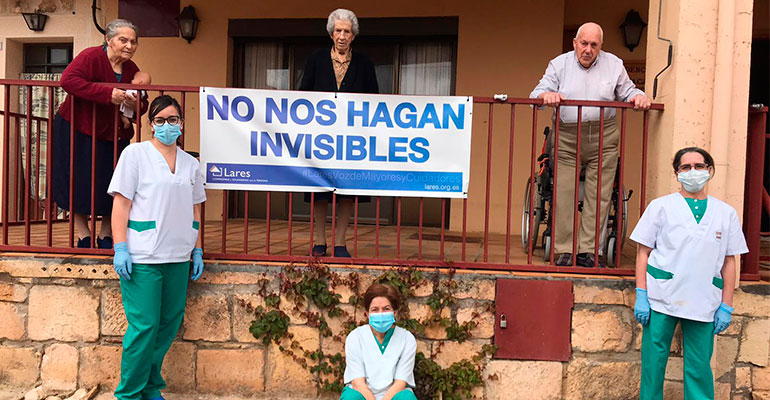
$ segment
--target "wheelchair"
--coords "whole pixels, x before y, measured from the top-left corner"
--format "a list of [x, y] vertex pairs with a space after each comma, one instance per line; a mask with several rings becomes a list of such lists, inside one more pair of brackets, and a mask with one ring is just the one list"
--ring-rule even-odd
[[[536, 172], [533, 189], [532, 180], [528, 178], [526, 182], [521, 224], [522, 247], [527, 251], [529, 242], [530, 220], [530, 214], [534, 217], [532, 221], [532, 234], [533, 250], [543, 248], [543, 260], [548, 262], [553, 249], [551, 232], [553, 184], [553, 158], [551, 154], [553, 146], [553, 134], [550, 127], [546, 127], [543, 133], [545, 137], [541, 153], [537, 159]], [[616, 247], [618, 238], [621, 242], [621, 250], [625, 242], [627, 231], [628, 202], [634, 190], [626, 190], [625, 185], [622, 189], [622, 205], [618, 204], [620, 160], [618, 157], [618, 167], [615, 174], [611, 199], [600, 237], [599, 256], [606, 254], [606, 263], [608, 267], [614, 267]], [[580, 170], [578, 196], [578, 213], [582, 212], [583, 205], [585, 173], [586, 169], [584, 164]], [[541, 225], [544, 225], [540, 246], [538, 242]], [[530, 210], [531, 198], [535, 196], [532, 210]], [[620, 218], [620, 233], [618, 229], [617, 218]]]

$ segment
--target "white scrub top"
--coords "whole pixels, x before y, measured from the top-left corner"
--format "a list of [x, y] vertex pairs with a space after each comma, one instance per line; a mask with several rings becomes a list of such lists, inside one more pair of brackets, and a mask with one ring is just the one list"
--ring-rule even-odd
[[206, 199], [203, 183], [203, 177], [199, 171], [199, 162], [183, 150], [177, 148], [175, 171], [173, 175], [162, 155], [150, 141], [132, 144], [125, 148], [120, 157], [107, 192], [113, 196], [118, 193], [132, 201], [129, 216], [127, 235], [127, 246], [133, 262], [149, 264], [167, 263], [189, 261], [199, 233], [199, 221], [193, 221], [193, 205], [203, 203]]
[[721, 302], [723, 285], [721, 273], [725, 257], [747, 253], [748, 250], [737, 213], [731, 206], [713, 197], [708, 197], [706, 210], [698, 224], [684, 197], [678, 192], [652, 200], [629, 238], [634, 241], [652, 249], [648, 260], [647, 275], [647, 287], [651, 308], [658, 312], [677, 317], [704, 322], [712, 322], [715, 313]]
[[365, 324], [355, 329], [347, 336], [345, 345], [346, 367], [344, 374], [344, 383], [350, 387], [353, 379], [365, 377], [367, 385], [377, 400], [381, 400], [396, 378], [406, 382], [408, 391], [415, 387], [414, 375], [413, 371], [417, 346], [415, 337], [408, 331], [400, 327], [396, 326], [392, 335], [383, 353], [369, 325]]

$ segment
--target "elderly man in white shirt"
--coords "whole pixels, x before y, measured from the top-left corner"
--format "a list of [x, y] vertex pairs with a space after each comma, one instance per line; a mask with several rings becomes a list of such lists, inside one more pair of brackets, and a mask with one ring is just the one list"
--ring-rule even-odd
[[[550, 61], [545, 73], [536, 87], [530, 94], [531, 98], [543, 99], [545, 106], [558, 107], [562, 99], [633, 102], [635, 109], [649, 109], [650, 101], [643, 91], [636, 88], [628, 76], [621, 59], [612, 54], [602, 51], [603, 31], [598, 24], [590, 22], [581, 25], [573, 42], [574, 50], [563, 54]], [[572, 254], [574, 179], [577, 162], [576, 148], [578, 127], [577, 106], [561, 107], [557, 168], [558, 173], [557, 200], [554, 211], [555, 225], [554, 239], [555, 263], [560, 266], [573, 265]], [[582, 107], [580, 163], [586, 164], [585, 193], [580, 227], [578, 233], [577, 265], [591, 267], [595, 266], [594, 248], [598, 175], [600, 112], [598, 107]], [[604, 115], [601, 196], [601, 218], [606, 219], [617, 164], [619, 136], [614, 108], [605, 108]], [[599, 267], [604, 264], [599, 260]]]

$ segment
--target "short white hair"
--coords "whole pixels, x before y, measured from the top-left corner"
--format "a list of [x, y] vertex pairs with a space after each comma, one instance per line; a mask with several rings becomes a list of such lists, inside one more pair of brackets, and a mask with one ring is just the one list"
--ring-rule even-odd
[[330, 36], [334, 31], [335, 22], [339, 20], [350, 21], [352, 26], [352, 32], [356, 37], [359, 33], [359, 25], [358, 20], [354, 12], [351, 11], [351, 10], [339, 8], [330, 13], [328, 17], [327, 24], [327, 31]]
[[600, 37], [600, 41], [603, 42], [603, 30], [600, 25], [593, 22], [589, 22], [582, 24], [578, 29], [575, 36], [576, 40], [580, 35], [584, 28], [592, 26], [595, 26], [599, 31]]
[[115, 19], [108, 23], [105, 29], [105, 35], [107, 40], [111, 40], [113, 38], [117, 35], [119, 29], [127, 27], [133, 30], [138, 39], [139, 34], [138, 29], [131, 21], [124, 19]]

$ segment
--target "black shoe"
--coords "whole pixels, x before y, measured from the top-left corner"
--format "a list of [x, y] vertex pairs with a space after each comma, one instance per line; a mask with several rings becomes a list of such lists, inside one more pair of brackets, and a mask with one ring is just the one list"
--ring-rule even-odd
[[314, 245], [311, 251], [311, 255], [314, 256], [326, 256], [327, 249], [327, 245]]
[[103, 237], [105, 238], [97, 238], [96, 243], [97, 241], [97, 247], [100, 249], [112, 249], [113, 247], [113, 241], [112, 237], [108, 236]]
[[347, 246], [335, 246], [334, 249], [334, 257], [337, 257], [350, 258], [351, 256], [346, 247]]
[[555, 265], [560, 266], [572, 266], [572, 257], [571, 253], [559, 253], [555, 259]]
[[578, 253], [576, 261], [577, 265], [584, 267], [592, 268], [596, 266], [600, 268], [604, 268], [606, 266], [602, 259], [598, 259], [598, 265], [596, 262], [595, 255], [592, 253]]
[[77, 240], [77, 247], [80, 248], [91, 248], [91, 237], [89, 236]]

